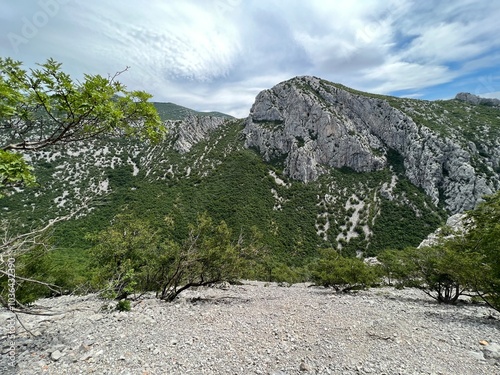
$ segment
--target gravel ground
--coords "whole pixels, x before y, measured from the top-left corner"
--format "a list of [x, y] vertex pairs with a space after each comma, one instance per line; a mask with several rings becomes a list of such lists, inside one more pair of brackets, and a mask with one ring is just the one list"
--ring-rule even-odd
[[[305, 374], [500, 374], [500, 319], [491, 309], [480, 305], [447, 306], [438, 304], [418, 290], [382, 288], [350, 294], [337, 294], [330, 290], [300, 284], [289, 287], [246, 281], [241, 285], [224, 288], [203, 288], [185, 291], [175, 303], [167, 303], [148, 297], [135, 302], [131, 312], [99, 312], [103, 302], [94, 295], [60, 297], [36, 302], [36, 310], [56, 314], [48, 316], [20, 314], [21, 323], [35, 336], [30, 335], [18, 324], [16, 357], [19, 366], [15, 369], [5, 370], [1, 374], [162, 374], [270, 374], [274, 375]], [[5, 310], [0, 313], [3, 367], [7, 366], [8, 348], [5, 328], [13, 321], [13, 314]]]

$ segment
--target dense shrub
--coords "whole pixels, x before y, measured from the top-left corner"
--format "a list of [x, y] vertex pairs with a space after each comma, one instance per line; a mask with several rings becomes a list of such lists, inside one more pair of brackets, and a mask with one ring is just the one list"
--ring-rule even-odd
[[373, 285], [377, 283], [378, 279], [375, 269], [365, 263], [362, 259], [343, 257], [333, 249], [326, 249], [321, 251], [321, 257], [311, 265], [311, 277], [313, 282], [324, 287], [332, 287], [337, 291], [341, 291], [346, 292], [355, 289], [362, 289]]
[[147, 222], [129, 215], [122, 214], [117, 216], [110, 227], [95, 236], [96, 244], [92, 251], [95, 274], [95, 284], [109, 297], [121, 299], [126, 298], [132, 293], [151, 290], [156, 292], [159, 298], [170, 301], [174, 299], [183, 291], [191, 287], [207, 285], [219, 282], [235, 280], [240, 274], [240, 260], [237, 248], [231, 241], [231, 233], [224, 221], [217, 225], [205, 214], [199, 216], [195, 224], [189, 225], [189, 236], [183, 243], [178, 244], [165, 238]]

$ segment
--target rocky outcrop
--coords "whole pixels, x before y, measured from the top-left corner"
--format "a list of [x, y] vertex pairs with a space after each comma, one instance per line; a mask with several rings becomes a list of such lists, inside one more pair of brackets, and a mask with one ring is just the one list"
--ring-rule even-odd
[[392, 149], [403, 157], [406, 175], [412, 183], [421, 188], [432, 198], [435, 204], [443, 203], [452, 214], [474, 208], [484, 195], [493, 193], [498, 185], [498, 174], [490, 173], [488, 178], [476, 171], [473, 160], [477, 155], [471, 155], [471, 150], [456, 140], [439, 135], [426, 127], [415, 123], [411, 117], [390, 105], [386, 100], [355, 94], [318, 78], [305, 76], [293, 79], [279, 84], [269, 90], [264, 90], [258, 95], [247, 119], [244, 131], [247, 147], [257, 148], [266, 160], [284, 159], [285, 173], [292, 178], [306, 182], [317, 178], [330, 167], [339, 168], [348, 167], [358, 172], [367, 172], [382, 169], [389, 165], [388, 155]]
[[494, 107], [499, 107], [500, 109], [500, 101], [499, 99], [489, 98], [484, 98], [473, 94], [467, 93], [465, 93], [461, 92], [463, 93], [458, 93], [454, 99], [459, 100], [470, 104], [477, 105], [484, 105]]
[[443, 241], [449, 240], [462, 235], [466, 234], [466, 229], [470, 219], [466, 214], [461, 213], [450, 216], [447, 220], [445, 227], [441, 227], [431, 234], [419, 244], [418, 248], [428, 247], [433, 246]]
[[[257, 147], [267, 161], [286, 156], [285, 167], [286, 174], [298, 180], [307, 181], [316, 179], [324, 170], [322, 166], [341, 168], [345, 166], [360, 172], [374, 171], [386, 167], [386, 158], [381, 154], [377, 156], [377, 151], [383, 150], [383, 145], [378, 138], [369, 132], [358, 131], [357, 124], [341, 107], [340, 101], [347, 98], [321, 97], [311, 93], [308, 89], [320, 90], [318, 79], [305, 77], [278, 85], [272, 89], [261, 92], [257, 97], [246, 123], [245, 133], [247, 147]], [[311, 85], [306, 89], [300, 85]], [[338, 91], [340, 95], [349, 93]]]
[[202, 116], [188, 115], [183, 121], [171, 121], [167, 122], [167, 125], [172, 134], [175, 139], [173, 146], [175, 150], [181, 153], [188, 153], [194, 145], [203, 140], [212, 132], [217, 129], [225, 123], [227, 119], [222, 117], [208, 116]]

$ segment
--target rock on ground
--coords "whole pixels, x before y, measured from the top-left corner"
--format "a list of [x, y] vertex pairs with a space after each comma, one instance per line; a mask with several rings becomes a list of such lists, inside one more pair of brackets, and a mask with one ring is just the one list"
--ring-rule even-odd
[[[474, 374], [500, 374], [500, 320], [491, 317], [492, 310], [480, 305], [447, 306], [438, 304], [418, 290], [383, 288], [349, 294], [337, 294], [329, 290], [300, 284], [288, 287], [258, 282], [246, 282], [226, 289], [206, 288], [185, 292], [175, 303], [166, 303], [149, 296], [134, 302], [131, 312], [100, 312], [103, 301], [94, 296], [67, 296], [37, 301], [34, 310], [55, 315], [19, 315], [23, 325], [32, 335], [17, 323], [16, 348], [17, 369], [10, 369], [12, 374], [111, 374], [229, 374], [259, 374], [280, 375], [303, 374]], [[1, 327], [6, 327], [12, 318], [10, 312], [1, 312]], [[5, 331], [1, 331], [2, 353], [7, 354]], [[7, 365], [3, 354], [0, 366]]]

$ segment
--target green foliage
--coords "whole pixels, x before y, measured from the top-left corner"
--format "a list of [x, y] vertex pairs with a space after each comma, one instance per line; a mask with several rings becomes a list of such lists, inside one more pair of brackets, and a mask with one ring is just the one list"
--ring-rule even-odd
[[[399, 248], [417, 244], [440, 224], [442, 212], [435, 214], [436, 209], [422, 191], [414, 187], [402, 175], [398, 181], [393, 202], [378, 196], [381, 185], [390, 183], [392, 175], [389, 170], [367, 173], [355, 173], [351, 171], [332, 169], [317, 180], [306, 183], [288, 180], [279, 168], [272, 164], [266, 164], [258, 153], [244, 148], [241, 132], [244, 125], [242, 121], [234, 121], [222, 127], [208, 138], [194, 146], [190, 153], [180, 154], [163, 144], [154, 148], [139, 147], [132, 141], [112, 139], [96, 143], [95, 148], [109, 146], [110, 157], [122, 159], [122, 164], [116, 162], [113, 168], [97, 167], [89, 173], [89, 177], [108, 178], [110, 193], [98, 201], [95, 210], [86, 217], [59, 224], [56, 229], [55, 240], [58, 247], [87, 249], [90, 243], [80, 234], [103, 230], [105, 226], [123, 207], [152, 223], [160, 223], [166, 215], [172, 217], [175, 224], [169, 231], [170, 238], [180, 244], [188, 237], [188, 224], [196, 220], [197, 213], [206, 211], [215, 221], [224, 220], [231, 230], [233, 242], [242, 234], [244, 238], [251, 235], [251, 228], [256, 227], [262, 234], [262, 243], [270, 249], [273, 262], [291, 267], [302, 267], [317, 255], [320, 247], [337, 247], [337, 236], [343, 231], [355, 230], [358, 236], [343, 244], [342, 255], [354, 255], [359, 250], [374, 255], [387, 246]], [[1, 200], [8, 216], [19, 218], [22, 223], [35, 223], [58, 214], [59, 210], [54, 204], [54, 199], [73, 189], [71, 185], [61, 186], [53, 181], [53, 173], [60, 173], [62, 160], [51, 161], [49, 169], [44, 158], [35, 166], [40, 187]], [[355, 209], [345, 207], [353, 194], [357, 197], [354, 201], [364, 204], [357, 222], [353, 217]], [[132, 175], [132, 167], [126, 163], [129, 157], [140, 167], [140, 173]], [[255, 273], [268, 280], [270, 274], [261, 269], [269, 267], [263, 263]], [[327, 232], [319, 236], [315, 227], [317, 221], [323, 223], [323, 230], [329, 224]], [[78, 187], [84, 192], [90, 182], [82, 181]], [[284, 181], [285, 185], [276, 182], [271, 171]], [[321, 203], [327, 194], [338, 198]], [[374, 234], [366, 235], [363, 228], [365, 224]], [[352, 219], [352, 228], [340, 228]], [[68, 156], [63, 161], [71, 166], [73, 162]], [[94, 168], [91, 158], [86, 164]], [[164, 174], [172, 166], [172, 174]], [[402, 211], [405, 220], [398, 220]], [[36, 202], [35, 210], [30, 205]], [[411, 207], [401, 201], [410, 202]]]
[[159, 251], [168, 251], [168, 246], [161, 243], [158, 233], [145, 221], [137, 218], [130, 214], [119, 214], [114, 219], [110, 226], [92, 238], [96, 244], [91, 250], [91, 265], [95, 271], [94, 284], [97, 289], [105, 290], [106, 297], [122, 299], [135, 292], [148, 289], [150, 285], [149, 281], [152, 277], [150, 264], [157, 261]]
[[[0, 140], [0, 199], [6, 189], [16, 186], [33, 186], [36, 179], [32, 172], [33, 168], [15, 150], [32, 151], [42, 149], [52, 145], [91, 139], [104, 134], [132, 135], [155, 142], [162, 140], [166, 131], [154, 106], [148, 101], [152, 96], [142, 91], [129, 91], [115, 79], [121, 72], [108, 79], [98, 75], [85, 75], [82, 82], [72, 80], [70, 76], [61, 70], [61, 64], [51, 59], [39, 65], [40, 69], [23, 70], [21, 62], [6, 58], [0, 58], [0, 128], [2, 132]], [[40, 252], [38, 248], [40, 232], [47, 231], [50, 227], [50, 223], [45, 229], [32, 231], [19, 236], [17, 241], [12, 242], [9, 238], [13, 234], [6, 232], [1, 234], [5, 239], [1, 245], [0, 250], [14, 256], [24, 253], [18, 260], [18, 275], [25, 275], [23, 281], [18, 283], [18, 300], [28, 302], [47, 293], [60, 292], [52, 287], [50, 283], [57, 283], [60, 287], [73, 289], [81, 282], [78, 278], [84, 273], [71, 273], [70, 270], [79, 268], [68, 267], [79, 257], [72, 256], [61, 263], [64, 257], [57, 257], [61, 252]], [[125, 285], [114, 285], [125, 293], [134, 283], [133, 269], [127, 269], [122, 279]], [[38, 224], [37, 220], [27, 219], [19, 231], [23, 231], [34, 223]], [[33, 277], [43, 280], [46, 284], [27, 282], [26, 277]], [[21, 246], [16, 247], [11, 244], [20, 242]], [[53, 169], [50, 163], [47, 168]], [[5, 283], [3, 277], [0, 282]]]
[[[48, 247], [51, 243], [51, 238], [38, 238], [41, 244], [33, 247], [28, 252], [16, 257], [16, 275], [18, 278], [16, 281], [16, 299], [23, 304], [28, 304], [33, 302], [38, 298], [54, 296], [70, 292], [81, 291], [86, 290], [86, 283], [90, 276], [87, 269], [88, 263], [88, 255], [81, 252], [77, 253], [69, 249], [65, 250], [59, 249], [53, 249]], [[6, 277], [0, 280], [0, 295], [5, 297], [8, 289]], [[44, 283], [33, 282], [29, 280], [39, 281]]]
[[32, 186], [35, 184], [36, 178], [32, 173], [33, 169], [30, 165], [29, 166], [20, 154], [6, 151], [0, 149], [0, 198], [3, 198], [2, 191], [8, 187], [18, 186], [16, 185]]
[[389, 250], [382, 253], [378, 258], [381, 263], [386, 275], [390, 280], [397, 279], [400, 286], [417, 287], [433, 298], [442, 303], [449, 304], [455, 304], [460, 296], [473, 288], [474, 283], [482, 274], [481, 258], [480, 254], [467, 252], [460, 249], [462, 243], [449, 241], [449, 242], [431, 247], [417, 248], [408, 248], [399, 251]]
[[241, 273], [241, 265], [239, 253], [237, 246], [231, 242], [231, 232], [224, 221], [216, 225], [206, 213], [198, 216], [196, 223], [189, 226], [189, 235], [180, 248], [172, 262], [162, 263], [160, 267], [158, 280], [161, 285], [160, 298], [171, 302], [183, 291], [190, 287], [208, 285], [225, 281], [231, 281], [237, 279]]
[[489, 305], [500, 312], [500, 205], [500, 191], [491, 196], [485, 197], [485, 201], [478, 206], [476, 210], [469, 212], [468, 216], [473, 220], [469, 223], [468, 232], [465, 238], [467, 251], [481, 254], [482, 258], [481, 276], [474, 281], [474, 288]]
[[126, 312], [131, 311], [131, 301], [129, 300], [123, 299], [117, 302], [116, 309], [117, 311]]
[[307, 273], [304, 268], [300, 267], [296, 267], [290, 266], [280, 262], [276, 262], [271, 270], [271, 278], [267, 281], [277, 282], [281, 285], [289, 285], [297, 283], [307, 281], [308, 277]]
[[500, 311], [500, 266], [498, 260], [500, 256], [500, 191], [494, 195], [485, 197], [485, 201], [474, 210], [468, 213], [467, 234], [455, 233], [455, 238], [445, 239], [444, 235], [452, 233], [450, 229], [446, 227], [441, 231], [443, 236], [436, 246], [421, 248], [407, 248], [403, 250], [386, 250], [378, 255], [378, 260], [382, 263], [381, 267], [390, 284], [396, 280], [398, 285], [417, 287], [440, 302], [450, 304], [456, 303], [459, 297], [464, 294], [476, 293], [493, 308]]
[[116, 80], [121, 71], [109, 79], [98, 75], [85, 75], [83, 82], [75, 81], [60, 69], [62, 64], [50, 58], [45, 64], [39, 64], [39, 69], [23, 70], [21, 62], [6, 58], [0, 58], [0, 128], [3, 132], [0, 147], [0, 189], [13, 183], [32, 183], [34, 179], [28, 166], [18, 154], [12, 154], [12, 150], [38, 150], [52, 145], [83, 140], [106, 134], [133, 135], [155, 141], [162, 140], [166, 131], [154, 106], [149, 101], [151, 95], [143, 91], [127, 91], [125, 86]]
[[386, 277], [386, 280], [389, 285], [396, 285], [396, 287], [402, 287], [406, 284], [409, 287], [409, 276], [413, 270], [413, 264], [405, 259], [402, 250], [388, 249], [381, 252], [377, 255], [377, 258], [380, 263], [379, 267], [383, 276]]
[[228, 118], [232, 118], [232, 116], [222, 113], [213, 111], [211, 112], [203, 112], [195, 111], [191, 109], [172, 103], [167, 103], [153, 102], [154, 105], [162, 121], [171, 120], [182, 120], [189, 116], [208, 116]]
[[85, 75], [83, 82], [75, 81], [60, 69], [62, 64], [52, 59], [43, 64], [39, 64], [40, 68], [27, 71], [22, 69], [21, 62], [6, 58], [0, 58], [0, 89], [4, 98], [0, 104], [0, 116], [2, 127], [9, 131], [10, 138], [3, 149], [21, 149], [32, 150], [45, 147], [50, 144], [67, 142], [86, 139], [105, 133], [116, 132], [127, 135], [136, 135], [155, 140], [162, 140], [165, 130], [153, 105], [147, 101], [152, 97], [144, 91], [127, 91], [125, 86], [115, 79], [121, 72], [110, 78], [106, 78], [99, 75]]
[[104, 291], [105, 297], [123, 299], [133, 293], [145, 291], [156, 291], [161, 299], [171, 301], [187, 288], [234, 280], [240, 275], [240, 259], [237, 246], [232, 243], [230, 231], [224, 221], [217, 225], [205, 214], [199, 216], [195, 224], [189, 225], [189, 236], [181, 245], [175, 243], [164, 237], [147, 222], [128, 214], [120, 214], [115, 217], [111, 226], [94, 237], [96, 245], [92, 250], [92, 265], [96, 276], [94, 280], [95, 287]]
[[443, 221], [446, 214], [444, 210], [433, 207], [431, 199], [413, 185], [407, 179], [400, 179], [397, 184], [393, 192], [402, 197], [411, 197], [412, 201], [412, 205], [405, 204], [397, 199], [390, 200], [384, 197], [381, 197], [380, 205], [381, 215], [377, 218], [373, 227], [374, 236], [371, 241], [368, 254], [372, 256], [376, 255], [381, 250], [389, 248], [398, 249], [403, 249], [409, 246], [417, 246], [428, 234], [433, 232]]
[[374, 268], [366, 264], [362, 259], [345, 257], [341, 256], [338, 252], [333, 249], [326, 249], [321, 252], [321, 257], [311, 265], [311, 271], [312, 281], [319, 285], [326, 287], [332, 287], [337, 291], [341, 291], [346, 292], [355, 289], [362, 289], [373, 285], [378, 282], [377, 274]]

